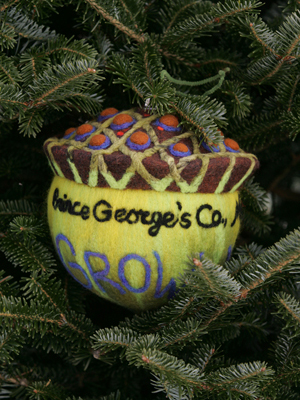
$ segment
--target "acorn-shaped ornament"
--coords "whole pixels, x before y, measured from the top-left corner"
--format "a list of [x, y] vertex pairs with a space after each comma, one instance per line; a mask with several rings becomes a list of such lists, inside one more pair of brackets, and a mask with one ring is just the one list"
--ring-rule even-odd
[[50, 138], [45, 142], [44, 149], [55, 176], [48, 195], [48, 217], [51, 233], [58, 254], [67, 271], [82, 285], [102, 297], [133, 310], [144, 310], [154, 308], [165, 303], [175, 292], [178, 286], [178, 279], [187, 266], [189, 257], [201, 253], [216, 263], [222, 263], [229, 258], [240, 228], [240, 213], [239, 188], [259, 165], [257, 157], [241, 150], [236, 142], [228, 138], [216, 146], [200, 145], [193, 133], [184, 129], [174, 115], [150, 115], [137, 108], [121, 112], [112, 107], [103, 111], [96, 120], [76, 128], [69, 128], [62, 139]]

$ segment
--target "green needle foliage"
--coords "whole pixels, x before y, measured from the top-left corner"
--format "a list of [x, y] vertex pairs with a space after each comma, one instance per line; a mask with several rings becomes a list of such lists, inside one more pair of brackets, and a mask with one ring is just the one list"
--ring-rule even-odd
[[[33, 400], [131, 400], [145, 399], [196, 400], [298, 400], [300, 396], [300, 299], [299, 292], [300, 270], [300, 138], [300, 3], [293, 0], [280, 0], [264, 4], [258, 1], [223, 0], [215, 2], [203, 0], [96, 0], [66, 1], [0, 0], [0, 328], [0, 399]], [[52, 177], [42, 150], [44, 140], [95, 117], [105, 107], [127, 109], [134, 106], [145, 107], [149, 113], [173, 113], [180, 116], [181, 124], [194, 133], [200, 143], [204, 141], [210, 145], [223, 141], [221, 132], [237, 141], [244, 150], [257, 154], [261, 164], [260, 171], [244, 184], [240, 192], [242, 229], [232, 257], [220, 266], [198, 254], [187, 255], [181, 288], [167, 304], [159, 309], [137, 314], [107, 302], [82, 288], [63, 268], [51, 242], [46, 215], [46, 196]]]

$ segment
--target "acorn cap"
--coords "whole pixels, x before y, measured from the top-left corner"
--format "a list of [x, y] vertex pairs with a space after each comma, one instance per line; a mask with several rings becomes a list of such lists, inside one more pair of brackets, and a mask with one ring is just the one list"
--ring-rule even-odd
[[[178, 118], [170, 115], [162, 116], [145, 114], [142, 109], [131, 109], [117, 114], [101, 122], [94, 121], [84, 124], [84, 138], [79, 141], [77, 131], [81, 132], [82, 127], [74, 128], [73, 133], [59, 139], [56, 137], [48, 139], [43, 146], [54, 174], [79, 183], [94, 187], [121, 189], [137, 189], [163, 191], [172, 191], [186, 193], [218, 193], [233, 192], [239, 189], [243, 183], [260, 165], [255, 155], [242, 151], [234, 140], [224, 138], [224, 142], [214, 146], [208, 146], [204, 143], [200, 145], [196, 137], [192, 132], [185, 130], [183, 126], [177, 125]], [[106, 135], [108, 145], [104, 148], [95, 148], [89, 144], [94, 135]]]

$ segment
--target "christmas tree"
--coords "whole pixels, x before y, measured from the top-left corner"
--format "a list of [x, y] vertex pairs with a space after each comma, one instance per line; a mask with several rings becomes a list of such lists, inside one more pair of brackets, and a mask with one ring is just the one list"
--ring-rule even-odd
[[[264, 4], [258, 1], [224, 0], [218, 2], [186, 0], [98, 0], [64, 1], [0, 0], [0, 128], [0, 247], [1, 251], [0, 290], [0, 398], [73, 400], [172, 399], [298, 399], [300, 374], [300, 310], [299, 287], [300, 270], [299, 194], [300, 68], [300, 2], [280, 0]], [[44, 140], [97, 116], [107, 106], [125, 110], [135, 106], [145, 108], [151, 113], [178, 115], [186, 129], [193, 131], [199, 142], [214, 146], [223, 140], [220, 130], [233, 139], [245, 150], [256, 154], [260, 161], [260, 170], [241, 188], [242, 228], [231, 259], [220, 266], [200, 255], [191, 258], [189, 253], [181, 288], [166, 305], [151, 311], [136, 313], [106, 301], [81, 287], [64, 269], [53, 246], [47, 222], [46, 199], [52, 175], [42, 148]]]

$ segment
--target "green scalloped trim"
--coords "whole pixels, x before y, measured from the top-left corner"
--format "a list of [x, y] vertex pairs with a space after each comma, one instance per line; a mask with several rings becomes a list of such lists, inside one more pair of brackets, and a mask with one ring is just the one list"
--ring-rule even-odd
[[106, 172], [101, 172], [108, 184], [112, 189], [117, 189], [121, 190], [125, 189], [130, 180], [135, 173], [133, 172], [125, 172], [123, 176], [120, 180], [117, 181], [110, 172], [104, 173]]
[[230, 193], [231, 193], [237, 190], [247, 178], [252, 172], [254, 168], [255, 164], [255, 162], [253, 159], [252, 162], [247, 172], [243, 177], [230, 191]]
[[222, 193], [226, 185], [229, 180], [233, 169], [236, 161], [236, 157], [230, 155], [230, 162], [222, 178], [221, 179], [215, 192], [217, 194]]
[[153, 189], [157, 191], [161, 192], [165, 191], [168, 186], [173, 182], [173, 178], [171, 177], [166, 177], [164, 178], [160, 179], [162, 180], [152, 181], [148, 182]]
[[76, 182], [81, 184], [83, 183], [81, 178], [75, 165], [68, 157], [67, 161], [74, 176], [75, 183]]

